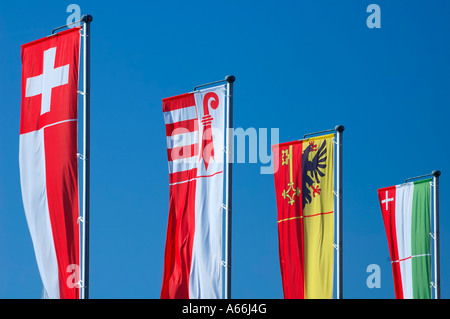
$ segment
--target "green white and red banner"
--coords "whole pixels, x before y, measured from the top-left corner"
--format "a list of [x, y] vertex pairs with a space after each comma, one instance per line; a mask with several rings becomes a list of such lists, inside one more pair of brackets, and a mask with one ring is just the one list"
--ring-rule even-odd
[[378, 194], [388, 241], [394, 279], [395, 294], [397, 299], [431, 299], [431, 266], [430, 221], [431, 202], [430, 185], [431, 179], [419, 181], [378, 189]]

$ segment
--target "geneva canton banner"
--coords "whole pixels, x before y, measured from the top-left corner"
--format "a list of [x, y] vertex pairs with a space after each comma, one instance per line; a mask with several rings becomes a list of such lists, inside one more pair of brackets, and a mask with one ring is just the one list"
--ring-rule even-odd
[[79, 231], [77, 220], [79, 214], [78, 191], [77, 136], [77, 92], [78, 86], [80, 33], [77, 27], [55, 35], [22, 45], [22, 97], [20, 135], [19, 160], [22, 195], [25, 213], [31, 235], [39, 270], [44, 288], [44, 295], [50, 298], [79, 298], [79, 290], [75, 285], [78, 281], [72, 274], [79, 269]]
[[275, 170], [274, 174], [278, 216], [279, 255], [284, 295], [285, 299], [319, 299], [332, 298], [333, 271], [334, 209], [334, 145], [333, 140], [334, 134], [330, 134], [303, 140], [273, 145], [274, 163]]
[[161, 298], [222, 299], [222, 218], [224, 167], [224, 113], [225, 85], [211, 88], [163, 99], [163, 108], [166, 131], [170, 191], [169, 210]]

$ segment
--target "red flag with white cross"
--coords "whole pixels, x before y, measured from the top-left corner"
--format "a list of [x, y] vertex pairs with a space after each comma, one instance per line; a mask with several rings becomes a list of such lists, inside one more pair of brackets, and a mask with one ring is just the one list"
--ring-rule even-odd
[[77, 135], [77, 97], [79, 70], [80, 28], [73, 28], [66, 31], [22, 45], [22, 87], [19, 160], [22, 195], [25, 212], [45, 293], [48, 298], [64, 298], [79, 299], [78, 278], [74, 272], [79, 268], [79, 230], [77, 222], [79, 214], [78, 190]]

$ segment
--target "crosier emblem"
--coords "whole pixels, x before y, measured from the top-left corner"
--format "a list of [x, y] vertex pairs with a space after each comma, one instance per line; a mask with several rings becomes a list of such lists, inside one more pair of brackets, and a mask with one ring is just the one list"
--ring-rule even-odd
[[219, 105], [219, 98], [217, 94], [213, 92], [208, 92], [203, 99], [203, 107], [204, 115], [201, 121], [203, 125], [203, 132], [200, 151], [200, 155], [199, 160], [203, 159], [207, 171], [210, 159], [211, 157], [214, 161], [214, 152], [213, 139], [211, 125], [213, 118], [209, 113], [210, 106], [214, 111]]

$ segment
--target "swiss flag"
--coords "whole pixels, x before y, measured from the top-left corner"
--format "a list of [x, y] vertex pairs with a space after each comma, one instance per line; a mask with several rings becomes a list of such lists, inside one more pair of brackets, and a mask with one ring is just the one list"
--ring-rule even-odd
[[79, 230], [77, 222], [79, 214], [78, 190], [77, 135], [77, 100], [80, 40], [80, 28], [75, 28], [22, 45], [22, 95], [19, 156], [21, 185], [24, 208], [35, 252], [37, 263], [43, 284], [45, 295], [50, 298], [79, 298]]

